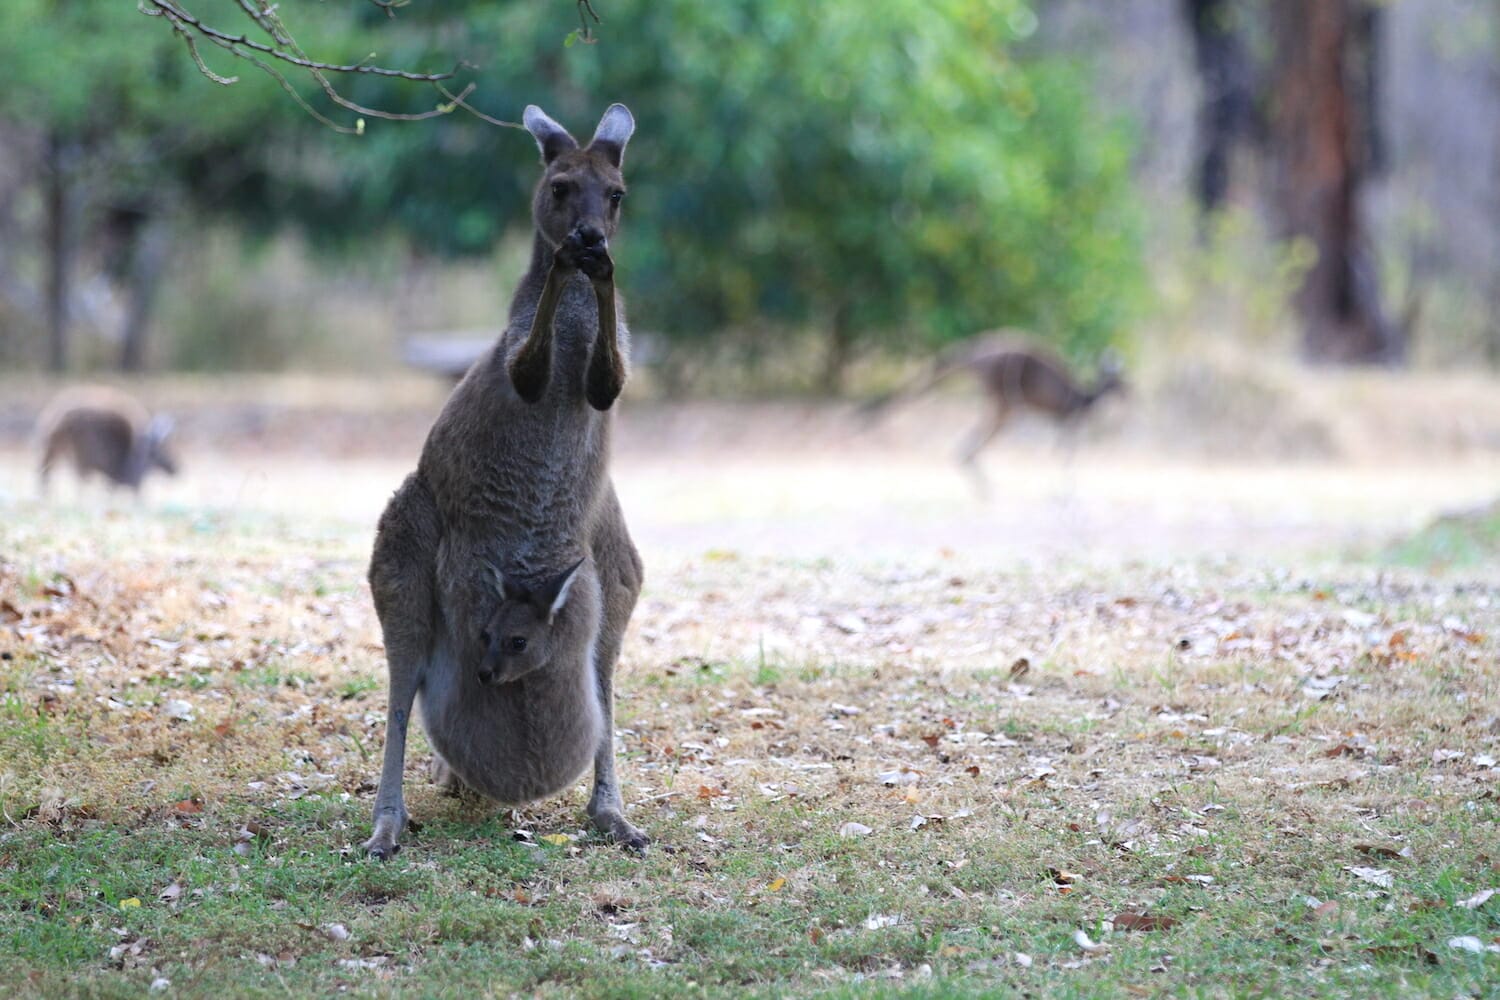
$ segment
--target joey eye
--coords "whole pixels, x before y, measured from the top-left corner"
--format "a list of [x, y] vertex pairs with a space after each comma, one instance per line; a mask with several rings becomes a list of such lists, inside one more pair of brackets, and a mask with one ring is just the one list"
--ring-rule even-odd
[[565, 197], [568, 191], [568, 185], [562, 182], [556, 182], [551, 185], [551, 192], [555, 199], [561, 200]]
[[610, 201], [613, 206], [617, 207], [621, 204], [625, 192], [616, 190], [610, 194]]
[[509, 638], [507, 643], [509, 651], [516, 653], [525, 652], [529, 641], [523, 636], [516, 635]]

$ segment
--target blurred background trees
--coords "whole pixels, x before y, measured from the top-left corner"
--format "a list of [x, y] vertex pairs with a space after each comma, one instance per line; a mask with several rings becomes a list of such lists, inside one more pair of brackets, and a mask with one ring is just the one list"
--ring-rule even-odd
[[[681, 379], [700, 358], [796, 358], [805, 385], [839, 388], [855, 359], [885, 349], [914, 352], [996, 326], [1021, 326], [1081, 357], [1181, 317], [1180, 275], [1204, 274], [1204, 260], [1294, 309], [1302, 354], [1315, 360], [1399, 360], [1414, 314], [1392, 317], [1388, 301], [1419, 285], [1428, 304], [1414, 344], [1433, 359], [1500, 355], [1493, 297], [1500, 285], [1495, 98], [1500, 95], [1500, 6], [1486, 0], [1444, 2], [1129, 0], [1102, 6], [1074, 0], [954, 0], [803, 4], [784, 0], [600, 0], [597, 44], [570, 44], [580, 16], [574, 2], [415, 1], [390, 16], [367, 0], [286, 0], [276, 9], [316, 57], [426, 70], [468, 63], [451, 86], [488, 114], [512, 122], [530, 101], [584, 132], [611, 99], [628, 102], [641, 124], [627, 172], [633, 186], [619, 262], [636, 329], [657, 334], [664, 371]], [[365, 119], [354, 136], [328, 129], [250, 65], [200, 45], [212, 72], [242, 78], [231, 87], [206, 80], [168, 26], [128, 1], [14, 0], [0, 9], [0, 51], [13, 77], [0, 99], [0, 357], [9, 365], [66, 369], [362, 367], [394, 363], [396, 338], [423, 329], [497, 325], [524, 258], [536, 154], [528, 136], [460, 113], [412, 123]], [[399, 114], [429, 114], [442, 100], [430, 86], [366, 75], [339, 81], [348, 100]], [[237, 0], [188, 4], [203, 20], [254, 34]], [[291, 74], [311, 108], [347, 127], [360, 119]], [[1223, 234], [1248, 229], [1259, 249]]]

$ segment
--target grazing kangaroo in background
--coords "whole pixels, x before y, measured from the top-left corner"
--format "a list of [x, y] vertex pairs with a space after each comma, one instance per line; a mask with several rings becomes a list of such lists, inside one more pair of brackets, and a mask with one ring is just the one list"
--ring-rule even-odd
[[982, 449], [998, 434], [1017, 410], [1030, 410], [1046, 415], [1066, 427], [1074, 424], [1095, 404], [1110, 393], [1127, 391], [1117, 359], [1107, 354], [1102, 361], [1097, 378], [1091, 385], [1083, 386], [1070, 373], [1063, 359], [1016, 331], [999, 331], [975, 336], [941, 353], [929, 370], [909, 384], [866, 405], [861, 411], [872, 420], [896, 401], [920, 395], [951, 374], [965, 370], [977, 377], [986, 399], [987, 414], [966, 436], [958, 455], [960, 463], [978, 477], [975, 461]]
[[382, 860], [395, 854], [408, 819], [402, 792], [405, 747], [413, 702], [420, 696], [422, 722], [437, 758], [434, 771], [450, 788], [468, 787], [505, 804], [521, 804], [565, 789], [593, 763], [594, 781], [587, 812], [600, 832], [629, 848], [643, 851], [650, 839], [626, 820], [614, 769], [612, 682], [622, 639], [641, 586], [643, 570], [607, 471], [612, 405], [625, 384], [628, 338], [614, 286], [609, 240], [615, 234], [625, 191], [620, 166], [635, 123], [628, 109], [616, 103], [605, 112], [587, 148], [534, 105], [522, 119], [540, 147], [544, 171], [533, 197], [535, 236], [531, 262], [512, 299], [507, 329], [454, 390], [428, 435], [417, 469], [398, 489], [380, 519], [369, 574], [389, 667], [389, 711], [381, 776], [367, 851]]
[[102, 388], [76, 390], [62, 394], [44, 410], [37, 423], [39, 446], [43, 452], [38, 469], [41, 492], [46, 493], [53, 468], [61, 457], [70, 456], [77, 475], [83, 479], [94, 473], [103, 474], [112, 484], [125, 486], [138, 493], [145, 474], [154, 468], [176, 476], [179, 464], [169, 443], [174, 421], [163, 413], [152, 417], [139, 402], [122, 393]]

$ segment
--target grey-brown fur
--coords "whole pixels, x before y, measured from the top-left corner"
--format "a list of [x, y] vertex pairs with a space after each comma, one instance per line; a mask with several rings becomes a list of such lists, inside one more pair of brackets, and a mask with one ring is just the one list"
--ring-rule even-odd
[[1013, 333], [1003, 331], [971, 339], [941, 359], [933, 380], [955, 370], [967, 370], [978, 379], [986, 397], [987, 413], [967, 437], [958, 458], [968, 466], [1017, 411], [1028, 410], [1047, 416], [1067, 426], [1074, 423], [1100, 400], [1111, 393], [1125, 391], [1118, 365], [1107, 357], [1093, 383], [1085, 385], [1076, 379], [1061, 358], [1043, 347]]
[[959, 453], [960, 462], [971, 469], [978, 455], [1018, 411], [1029, 410], [1049, 417], [1068, 427], [1073, 424], [1100, 400], [1112, 393], [1126, 391], [1116, 359], [1106, 356], [1093, 383], [1085, 385], [1075, 378], [1059, 356], [1017, 331], [1004, 330], [975, 336], [942, 353], [929, 370], [908, 385], [864, 407], [867, 416], [874, 416], [897, 400], [919, 395], [953, 373], [968, 372], [978, 380], [985, 398], [986, 413], [965, 438]]
[[141, 404], [122, 392], [94, 387], [65, 393], [47, 407], [38, 420], [38, 439], [41, 456], [38, 469], [41, 490], [47, 491], [53, 469], [61, 459], [68, 458], [81, 479], [98, 473], [112, 484], [138, 491], [145, 475], [154, 468], [174, 476], [179, 468], [171, 443], [172, 420], [164, 415], [150, 416]]
[[[437, 772], [503, 803], [516, 804], [557, 793], [594, 765], [589, 814], [602, 833], [636, 850], [644, 849], [649, 838], [626, 821], [614, 772], [612, 679], [624, 632], [641, 586], [642, 569], [607, 472], [612, 404], [624, 384], [628, 339], [614, 287], [608, 244], [619, 222], [620, 164], [634, 121], [621, 104], [607, 110], [590, 145], [583, 149], [540, 109], [528, 108], [524, 119], [542, 151], [545, 169], [532, 203], [536, 232], [531, 265], [513, 296], [506, 332], [455, 389], [431, 430], [416, 470], [399, 488], [380, 519], [369, 577], [388, 658], [390, 691], [386, 745], [368, 852], [383, 859], [394, 855], [407, 820], [401, 787], [405, 745], [413, 702], [420, 696], [423, 726], [439, 759]], [[506, 614], [496, 575], [528, 594], [542, 591], [577, 564], [565, 599], [545, 624], [548, 658], [511, 677], [496, 669], [489, 628]]]

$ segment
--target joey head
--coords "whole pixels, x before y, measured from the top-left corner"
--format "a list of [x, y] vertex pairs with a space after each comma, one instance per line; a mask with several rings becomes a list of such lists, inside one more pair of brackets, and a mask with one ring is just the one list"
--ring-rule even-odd
[[535, 588], [529, 588], [504, 576], [499, 568], [491, 565], [490, 570], [498, 601], [494, 612], [479, 635], [484, 651], [478, 669], [478, 679], [485, 685], [513, 683], [549, 663], [553, 657], [552, 640], [557, 619], [565, 613], [570, 592], [583, 564], [583, 559]]

